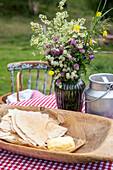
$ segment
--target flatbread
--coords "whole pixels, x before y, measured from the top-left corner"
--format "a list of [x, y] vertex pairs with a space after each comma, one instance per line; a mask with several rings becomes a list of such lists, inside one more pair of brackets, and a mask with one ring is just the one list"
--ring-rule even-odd
[[26, 136], [28, 137], [40, 146], [44, 146], [48, 138], [49, 139], [55, 137], [62, 136], [66, 133], [67, 129], [67, 128], [62, 127], [53, 122], [48, 119], [47, 119], [44, 117], [35, 117], [35, 120], [34, 117], [27, 115], [26, 115], [21, 112], [20, 113], [15, 115], [16, 123], [17, 125]]
[[13, 133], [13, 134], [9, 132], [7, 133], [6, 133], [1, 130], [0, 131], [0, 138], [5, 140], [6, 141], [17, 144], [28, 145], [32, 146], [30, 144], [18, 136], [18, 134]]
[[2, 122], [0, 124], [0, 129], [1, 129], [6, 132], [12, 131], [11, 130], [11, 126], [9, 122], [9, 121], [2, 120]]
[[26, 115], [22, 113], [17, 114], [15, 116], [15, 120], [17, 125], [25, 135], [34, 141], [34, 142], [40, 146], [43, 146], [45, 143], [48, 137], [48, 135], [46, 129], [46, 124], [47, 124], [49, 120], [41, 117], [35, 117], [35, 120], [34, 117]]
[[[0, 127], [2, 131], [1, 133], [1, 137], [0, 138], [10, 142], [12, 143], [30, 145], [34, 146], [45, 147], [48, 140], [52, 138], [63, 136], [67, 131], [67, 128], [65, 127], [60, 126], [58, 120], [49, 114], [38, 112], [29, 111], [25, 111], [14, 109], [9, 109], [8, 112], [8, 114], [3, 116], [2, 118], [2, 122], [0, 123]], [[8, 133], [9, 132], [11, 133]]]
[[36, 145], [35, 143], [31, 141], [29, 143], [29, 141], [26, 137], [24, 133], [23, 135], [23, 132], [19, 129], [17, 125], [16, 126], [15, 117], [16, 113], [13, 113], [12, 118], [12, 124], [14, 129], [19, 136], [25, 141], [29, 144], [33, 143], [31, 144]]
[[13, 129], [11, 117], [7, 114], [8, 115], [4, 115], [2, 118], [2, 120], [0, 124], [0, 129], [2, 129], [2, 131], [7, 132], [11, 132], [11, 131], [15, 132], [14, 127]]
[[26, 111], [24, 111], [16, 109], [9, 109], [9, 111], [8, 115], [11, 116], [12, 116], [13, 113], [19, 114], [20, 113], [30, 116], [35, 117], [42, 117], [48, 119], [49, 117], [49, 115], [47, 114], [43, 114], [40, 112]]
[[59, 137], [63, 136], [67, 131], [67, 128], [61, 126], [56, 124], [56, 123], [49, 121], [46, 127], [46, 129], [48, 133], [48, 139]]
[[0, 138], [6, 136], [10, 135], [12, 133], [8, 132], [3, 132], [1, 129], [0, 131]]

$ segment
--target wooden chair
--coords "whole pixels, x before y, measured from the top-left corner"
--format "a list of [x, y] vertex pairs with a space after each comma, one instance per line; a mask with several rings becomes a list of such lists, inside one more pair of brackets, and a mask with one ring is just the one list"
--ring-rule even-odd
[[[33, 69], [37, 70], [36, 85], [36, 90], [39, 90], [39, 79], [40, 71], [43, 70], [44, 70], [45, 73], [44, 74], [43, 92], [45, 94], [46, 94], [47, 78], [47, 62], [37, 61], [22, 61], [24, 62], [9, 63], [7, 66], [7, 70], [11, 72], [11, 93], [6, 94], [0, 97], [0, 104], [4, 104], [7, 98], [7, 96], [13, 93], [14, 93], [14, 71], [20, 71], [17, 74], [17, 101], [19, 101], [19, 88], [22, 92], [23, 88], [23, 70], [29, 70], [28, 87], [28, 89], [31, 89], [31, 70]], [[51, 78], [50, 76], [51, 80], [49, 80], [50, 84], [49, 90], [49, 94], [52, 94], [53, 88], [53, 81], [52, 76]], [[20, 84], [20, 89], [19, 87]]]

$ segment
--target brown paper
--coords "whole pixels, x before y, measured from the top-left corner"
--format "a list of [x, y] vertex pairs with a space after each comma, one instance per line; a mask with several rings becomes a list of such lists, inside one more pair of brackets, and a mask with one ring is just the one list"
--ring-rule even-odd
[[68, 130], [66, 134], [67, 135], [73, 137], [75, 142], [75, 148], [72, 150], [68, 152], [72, 152], [76, 150], [81, 147], [81, 146], [85, 144], [86, 140], [85, 134], [83, 130], [80, 126], [75, 117], [68, 116], [64, 114], [64, 116], [60, 110], [61, 113], [58, 113], [58, 110], [57, 113], [55, 109], [54, 111], [52, 110], [46, 109], [46, 110], [42, 112], [46, 113], [45, 112], [50, 114], [51, 115], [55, 116], [59, 122], [61, 126], [66, 127]]
[[79, 148], [83, 145], [85, 144], [86, 140], [85, 134], [83, 130], [80, 126], [75, 117], [69, 117], [63, 120], [65, 121], [60, 125], [66, 127], [67, 127], [68, 130], [66, 134], [74, 138], [75, 144], [75, 148], [69, 152], [72, 152]]

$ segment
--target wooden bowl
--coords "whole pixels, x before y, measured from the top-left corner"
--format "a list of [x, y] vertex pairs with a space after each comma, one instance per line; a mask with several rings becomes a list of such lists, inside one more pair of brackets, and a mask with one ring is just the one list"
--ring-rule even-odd
[[[16, 153], [41, 159], [45, 159], [48, 160], [61, 162], [78, 163], [86, 162], [105, 161], [113, 161], [113, 154], [112, 150], [113, 146], [113, 120], [111, 119], [95, 115], [78, 112], [76, 112], [65, 110], [49, 109], [51, 110], [57, 114], [59, 114], [65, 117], [66, 116], [70, 115], [76, 118], [76, 119], [81, 126], [85, 133], [86, 137], [86, 143], [80, 148], [74, 152], [73, 153], [55, 152], [48, 151], [31, 147], [23, 146], [18, 145], [9, 143], [2, 140], [0, 140], [0, 147], [1, 149], [5, 149]], [[17, 106], [10, 106], [2, 105], [0, 109], [0, 113], [1, 117], [5, 114], [7, 113], [8, 109], [12, 109], [16, 108], [21, 110], [36, 111], [40, 111], [40, 107]], [[50, 108], [44, 108], [47, 110]]]

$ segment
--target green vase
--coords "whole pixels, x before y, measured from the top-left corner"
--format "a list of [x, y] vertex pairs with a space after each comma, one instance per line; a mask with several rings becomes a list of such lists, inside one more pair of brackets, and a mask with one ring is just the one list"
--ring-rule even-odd
[[77, 83], [75, 84], [77, 85], [73, 85], [62, 83], [61, 89], [60, 87], [59, 87], [57, 83], [55, 83], [55, 93], [57, 105], [58, 109], [63, 109], [67, 110], [80, 111], [82, 110], [83, 101], [82, 100], [82, 94], [85, 87], [85, 85], [84, 80], [83, 82], [80, 78]]

